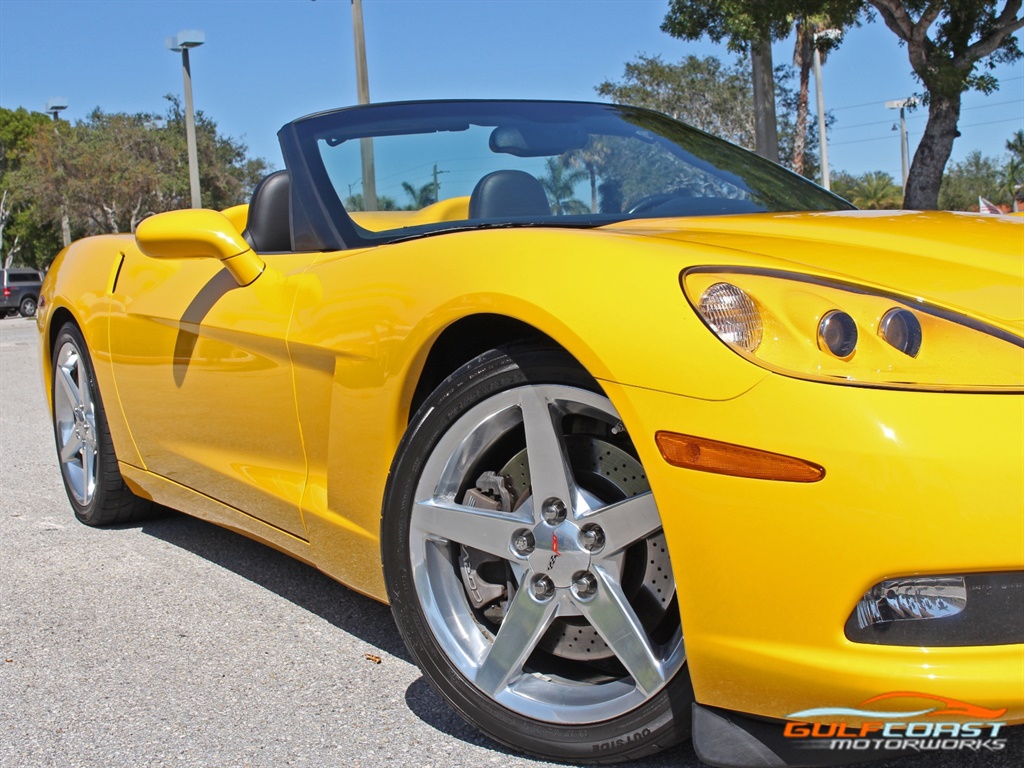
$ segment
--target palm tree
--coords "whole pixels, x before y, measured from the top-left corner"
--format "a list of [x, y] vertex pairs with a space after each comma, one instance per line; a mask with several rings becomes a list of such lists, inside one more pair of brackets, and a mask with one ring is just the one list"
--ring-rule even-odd
[[879, 171], [871, 171], [858, 178], [850, 191], [850, 201], [859, 208], [867, 210], [892, 210], [901, 208], [903, 199], [902, 192], [890, 174]]
[[820, 34], [831, 27], [829, 17], [822, 15], [800, 17], [796, 24], [796, 40], [794, 50], [793, 64], [799, 71], [799, 88], [795, 121], [792, 169], [795, 173], [803, 175], [805, 163], [805, 151], [807, 128], [810, 72], [812, 67], [815, 48], [818, 48], [821, 64], [825, 63], [828, 51], [835, 44], [829, 39], [824, 37], [818, 38]]
[[[362, 193], [354, 193], [346, 198], [343, 204], [347, 212], [354, 212], [365, 211], [364, 201]], [[377, 195], [377, 211], [392, 211], [399, 210], [396, 201], [392, 198], [387, 196]]]
[[583, 168], [571, 169], [565, 161], [561, 158], [550, 157], [545, 159], [548, 175], [539, 179], [548, 196], [552, 211], [555, 215], [577, 214], [589, 212], [586, 204], [574, 197], [575, 186], [588, 176], [588, 172]]
[[599, 171], [606, 161], [610, 153], [609, 147], [602, 141], [592, 139], [585, 148], [567, 153], [562, 158], [563, 164], [574, 168], [582, 168], [589, 175], [591, 195], [591, 212], [596, 214], [599, 210], [599, 204], [597, 179]]
[[435, 195], [435, 183], [431, 181], [418, 188], [418, 189], [408, 182], [402, 182], [402, 188], [410, 197], [412, 202], [405, 210], [419, 210], [437, 202]]
[[1010, 157], [1003, 171], [1003, 182], [1001, 191], [1014, 201], [1014, 211], [1023, 210], [1022, 205], [1024, 201], [1024, 130], [1017, 130], [1006, 143], [1006, 148], [1010, 153]]

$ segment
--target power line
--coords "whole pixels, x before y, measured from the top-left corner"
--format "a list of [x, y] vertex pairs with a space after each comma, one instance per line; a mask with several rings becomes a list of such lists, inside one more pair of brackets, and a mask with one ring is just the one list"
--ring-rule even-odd
[[[886, 140], [895, 140], [895, 136], [890, 135], [886, 136], [874, 137], [835, 142], [830, 142], [830, 145], [836, 146]], [[1010, 122], [1024, 122], [1021, 118], [1009, 118], [1004, 119], [964, 125], [959, 125], [960, 128], [978, 127], [998, 124]]]
[[1005, 119], [958, 126], [963, 128], [984, 126], [1010, 122], [1016, 122], [1024, 124], [1024, 118], [1018, 117]]
[[[846, 105], [835, 107], [830, 107], [828, 111], [833, 112], [870, 106], [876, 106], [884, 103], [882, 99], [874, 101], [853, 105]], [[998, 82], [1003, 83], [1024, 79], [1024, 75], [1022, 75], [1004, 78], [1000, 78]]]
[[[891, 118], [886, 120], [882, 120], [851, 125], [845, 125], [835, 126], [830, 129], [832, 131], [844, 130], [893, 123]], [[966, 112], [971, 110], [1001, 106], [1012, 104], [1024, 103], [1024, 98], [963, 108], [960, 112]], [[908, 120], [919, 119], [925, 116], [923, 113], [916, 114], [912, 113], [908, 116]]]
[[877, 137], [852, 140], [837, 142], [828, 142], [833, 146], [862, 143], [886, 140], [895, 141], [899, 138], [893, 135]]

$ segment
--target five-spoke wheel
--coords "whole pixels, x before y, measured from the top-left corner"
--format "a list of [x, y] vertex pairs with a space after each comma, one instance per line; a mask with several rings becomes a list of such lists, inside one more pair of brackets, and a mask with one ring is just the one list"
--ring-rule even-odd
[[659, 749], [686, 736], [686, 715], [673, 719], [673, 710], [691, 700], [675, 585], [659, 512], [630, 438], [612, 404], [581, 369], [562, 353], [536, 346], [488, 353], [454, 375], [430, 397], [396, 458], [383, 524], [385, 571], [396, 618], [413, 655], [436, 686], [462, 714], [498, 740], [544, 757], [560, 759], [628, 759]]
[[96, 492], [98, 465], [98, 452], [95, 403], [93, 398], [89, 367], [76, 340], [67, 337], [56, 350], [53, 370], [54, 428], [62, 471], [69, 494], [78, 505], [86, 507], [91, 504]]
[[150, 501], [136, 497], [125, 484], [121, 476], [96, 382], [94, 369], [82, 334], [74, 324], [66, 323], [58, 332], [53, 348], [52, 365], [52, 383], [53, 423], [56, 446], [66, 492], [78, 519], [88, 525], [101, 525], [131, 521], [151, 514], [156, 509]]

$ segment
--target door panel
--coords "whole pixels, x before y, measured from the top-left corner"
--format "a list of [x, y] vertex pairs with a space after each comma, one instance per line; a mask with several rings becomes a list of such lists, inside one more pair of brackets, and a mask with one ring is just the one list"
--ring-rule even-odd
[[264, 256], [268, 269], [253, 283], [243, 288], [213, 259], [155, 260], [133, 251], [127, 254], [112, 297], [111, 348], [114, 376], [122, 407], [146, 469], [201, 492], [297, 536], [306, 537], [299, 506], [307, 474], [296, 410], [292, 369], [285, 339], [302, 272], [313, 259], [313, 253]]

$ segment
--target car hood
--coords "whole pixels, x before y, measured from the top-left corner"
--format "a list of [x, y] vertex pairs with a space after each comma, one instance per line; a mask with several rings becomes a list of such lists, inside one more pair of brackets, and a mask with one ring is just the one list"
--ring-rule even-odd
[[[769, 214], [678, 219], [632, 220], [605, 228], [618, 232], [709, 246], [736, 252], [719, 263], [763, 266], [783, 270], [810, 272], [899, 293], [977, 317], [1018, 333], [1024, 331], [1024, 218], [931, 212], [883, 211], [845, 211], [841, 212]], [[750, 260], [749, 256], [768, 258], [772, 261]]]

